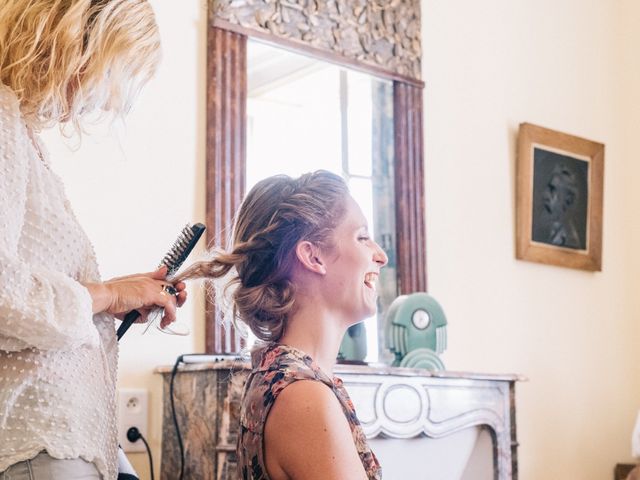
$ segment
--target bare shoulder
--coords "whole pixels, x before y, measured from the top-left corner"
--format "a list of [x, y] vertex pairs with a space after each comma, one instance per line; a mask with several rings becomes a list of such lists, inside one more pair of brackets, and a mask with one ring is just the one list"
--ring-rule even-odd
[[355, 446], [349, 425], [337, 398], [328, 386], [318, 381], [305, 380], [292, 383], [281, 392], [268, 415], [264, 432], [265, 463], [270, 477], [275, 480], [284, 479], [326, 480], [350, 478], [366, 480], [366, 475]]

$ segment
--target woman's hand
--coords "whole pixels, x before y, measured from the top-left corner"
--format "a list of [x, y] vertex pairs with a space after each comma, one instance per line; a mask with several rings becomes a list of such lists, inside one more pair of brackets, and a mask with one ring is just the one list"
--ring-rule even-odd
[[[164, 328], [176, 320], [176, 308], [182, 306], [186, 300], [185, 282], [180, 282], [174, 285], [166, 281], [167, 270], [164, 266], [153, 272], [115, 278], [100, 284], [85, 284], [93, 299], [93, 313], [105, 312], [112, 314], [121, 319], [130, 311], [138, 310], [142, 316], [136, 322], [145, 322], [151, 310], [158, 307], [165, 309], [160, 326]], [[173, 286], [177, 293], [173, 295], [165, 291], [165, 286]]]

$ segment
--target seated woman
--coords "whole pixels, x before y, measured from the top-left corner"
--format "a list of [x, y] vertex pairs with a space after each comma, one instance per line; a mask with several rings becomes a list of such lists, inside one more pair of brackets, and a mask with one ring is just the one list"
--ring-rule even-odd
[[226, 292], [231, 301], [234, 317], [245, 323], [262, 343], [252, 354], [253, 370], [249, 377], [243, 394], [238, 456], [242, 479], [323, 479], [381, 479], [381, 469], [367, 442], [348, 395], [340, 380], [331, 375], [342, 338], [348, 327], [376, 313], [376, 284], [380, 269], [388, 262], [385, 253], [369, 235], [365, 218], [341, 177], [325, 171], [317, 171], [295, 179], [282, 175], [267, 178], [256, 185], [247, 195], [239, 211], [234, 228], [232, 245], [228, 253], [218, 252], [211, 261], [193, 265], [180, 279], [201, 277], [226, 278]]

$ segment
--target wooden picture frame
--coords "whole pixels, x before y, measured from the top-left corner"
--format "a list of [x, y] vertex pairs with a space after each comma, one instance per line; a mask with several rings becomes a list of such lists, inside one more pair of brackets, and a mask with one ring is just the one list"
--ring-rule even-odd
[[517, 214], [516, 241], [516, 259], [599, 272], [602, 268], [602, 233], [604, 145], [599, 143], [523, 122], [520, 126], [518, 138], [516, 201]]

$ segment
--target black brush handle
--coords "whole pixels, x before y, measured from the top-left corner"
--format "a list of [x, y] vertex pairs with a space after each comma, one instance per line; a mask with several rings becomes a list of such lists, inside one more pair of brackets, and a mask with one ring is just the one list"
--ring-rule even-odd
[[126, 314], [126, 316], [117, 330], [117, 339], [119, 340], [126, 332], [131, 326], [141, 315], [137, 310], [133, 310]]

